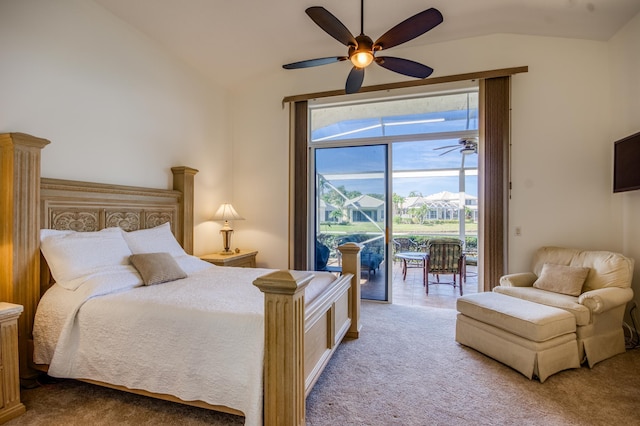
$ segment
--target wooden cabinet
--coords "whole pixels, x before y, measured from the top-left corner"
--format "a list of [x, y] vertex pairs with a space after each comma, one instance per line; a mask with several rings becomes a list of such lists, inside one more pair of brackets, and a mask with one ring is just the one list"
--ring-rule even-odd
[[0, 423], [3, 423], [25, 413], [25, 407], [20, 401], [19, 357], [18, 350], [18, 319], [23, 310], [23, 306], [4, 302], [0, 302], [0, 415]]
[[203, 260], [214, 264], [220, 266], [248, 267], [252, 268], [256, 268], [256, 259], [257, 251], [240, 250], [239, 252], [230, 254], [229, 255], [216, 253], [214, 254], [209, 254], [199, 257]]

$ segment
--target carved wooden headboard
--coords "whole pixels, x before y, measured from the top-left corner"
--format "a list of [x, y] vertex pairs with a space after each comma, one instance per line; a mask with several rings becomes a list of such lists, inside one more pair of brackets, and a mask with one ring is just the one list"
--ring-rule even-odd
[[182, 221], [180, 215], [180, 204], [182, 200], [182, 192], [173, 190], [163, 190], [102, 184], [43, 178], [41, 182], [40, 213], [41, 228], [50, 229], [82, 231], [97, 231], [104, 228], [118, 226], [127, 231], [150, 228], [167, 222], [171, 222], [171, 229], [178, 240], [182, 243]]
[[171, 223], [172, 231], [187, 253], [193, 254], [193, 219], [194, 177], [198, 170], [184, 166], [172, 168], [173, 189], [157, 189], [40, 178], [40, 165], [41, 151], [50, 141], [21, 133], [0, 133], [0, 175], [2, 179], [0, 200], [0, 300], [20, 304], [25, 308], [18, 322], [18, 330], [21, 379], [33, 378], [33, 373], [28, 367], [27, 353], [33, 353], [28, 349], [35, 313], [41, 294], [41, 277], [45, 288], [49, 281], [48, 267], [41, 268], [39, 236], [41, 228], [66, 229], [81, 231], [93, 231], [112, 226], [120, 226], [126, 230], [145, 229], [167, 222]]
[[[193, 248], [184, 244], [186, 240], [192, 241], [193, 224], [192, 220], [185, 220], [182, 207], [184, 197], [182, 192], [177, 190], [159, 189], [42, 178], [40, 188], [40, 225], [44, 229], [70, 230], [83, 232], [96, 231], [109, 227], [119, 227], [127, 231], [151, 228], [169, 222], [173, 233], [189, 254]], [[49, 270], [45, 260], [41, 256], [40, 296], [51, 286]], [[179, 172], [187, 168], [175, 168], [174, 173]], [[194, 175], [197, 170], [189, 169]]]

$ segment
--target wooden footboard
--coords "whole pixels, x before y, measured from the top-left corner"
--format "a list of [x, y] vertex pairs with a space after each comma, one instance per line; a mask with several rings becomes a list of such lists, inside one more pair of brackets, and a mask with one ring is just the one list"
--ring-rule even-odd
[[257, 279], [253, 282], [265, 295], [265, 351], [264, 374], [264, 425], [305, 425], [305, 399], [342, 339], [350, 331], [356, 338], [359, 327], [359, 303], [360, 245], [349, 243], [339, 248], [343, 254], [343, 274], [331, 288], [305, 309], [304, 290], [314, 276], [311, 272], [291, 271], [277, 271]]

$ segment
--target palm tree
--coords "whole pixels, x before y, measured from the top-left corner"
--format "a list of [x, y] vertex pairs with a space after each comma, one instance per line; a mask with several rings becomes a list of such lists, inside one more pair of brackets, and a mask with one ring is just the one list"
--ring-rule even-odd
[[401, 207], [405, 200], [405, 197], [395, 193], [393, 193], [392, 197], [392, 201], [394, 210], [393, 215], [399, 215], [400, 213]]
[[421, 206], [415, 207], [410, 210], [412, 215], [418, 219], [420, 224], [424, 224], [427, 217], [428, 207], [426, 204], [422, 204]]

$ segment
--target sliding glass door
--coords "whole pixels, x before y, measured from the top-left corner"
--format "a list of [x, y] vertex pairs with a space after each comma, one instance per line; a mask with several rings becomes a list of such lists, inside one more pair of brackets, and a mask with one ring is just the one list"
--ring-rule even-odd
[[340, 259], [336, 246], [345, 240], [364, 243], [362, 286], [362, 298], [389, 301], [393, 298], [393, 286], [407, 285], [401, 278], [390, 286], [393, 269], [403, 264], [393, 256], [395, 251], [424, 250], [430, 239], [442, 237], [458, 238], [463, 242], [468, 261], [477, 262], [478, 216], [478, 144], [478, 89], [470, 88], [458, 92], [434, 94], [426, 96], [316, 105], [310, 106], [309, 156], [311, 165], [309, 169], [311, 193], [309, 233], [315, 246], [316, 269], [340, 270]]
[[314, 179], [314, 205], [312, 209], [314, 213], [315, 270], [341, 271], [341, 259], [337, 246], [347, 242], [355, 242], [362, 245], [361, 258], [361, 295], [363, 299], [385, 301], [389, 300], [387, 251], [388, 207], [389, 203], [388, 190], [389, 183], [388, 164], [388, 144], [340, 147], [325, 147], [313, 149]]

